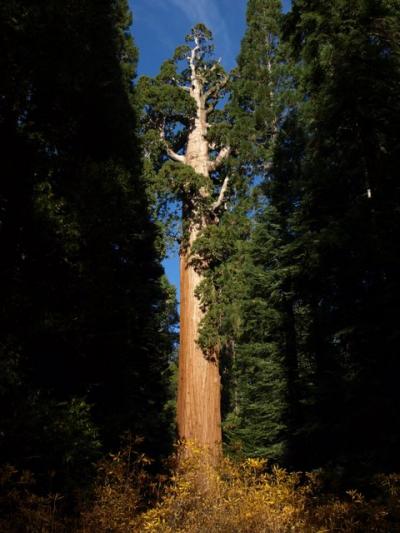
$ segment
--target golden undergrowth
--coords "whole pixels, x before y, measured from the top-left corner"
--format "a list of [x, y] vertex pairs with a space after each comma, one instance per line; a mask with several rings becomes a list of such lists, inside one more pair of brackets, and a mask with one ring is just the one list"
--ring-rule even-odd
[[143, 501], [140, 487], [149, 480], [140, 467], [133, 476], [123, 478], [119, 457], [112, 468], [120, 474], [109, 478], [97, 490], [97, 498], [91, 510], [84, 515], [83, 532], [114, 532], [118, 533], [135, 532], [168, 533], [226, 533], [341, 532], [391, 532], [400, 531], [400, 475], [382, 476], [375, 481], [379, 486], [378, 497], [367, 500], [359, 492], [350, 490], [341, 497], [323, 493], [318, 474], [291, 473], [275, 466], [269, 468], [266, 460], [250, 458], [240, 463], [224, 458], [218, 470], [208, 467], [201, 450], [192, 447], [190, 457], [181, 461], [173, 476], [160, 482], [152, 482], [152, 494], [159, 498], [147, 509], [142, 509]]
[[[63, 519], [56, 496], [41, 498], [33, 495], [23, 479], [3, 493], [3, 501], [9, 508], [8, 518], [0, 521], [0, 530], [5, 533], [11, 532], [46, 533], [50, 532], [101, 533], [280, 533], [288, 532], [305, 533], [350, 532], [368, 533], [400, 531], [400, 475], [395, 474], [376, 476], [374, 496], [367, 498], [353, 489], [336, 495], [324, 492], [320, 474], [290, 472], [268, 464], [265, 460], [250, 458], [238, 463], [225, 457], [217, 469], [207, 466], [203, 451], [192, 446], [189, 457], [179, 461], [172, 476], [157, 476], [150, 474], [149, 461], [146, 457], [129, 449], [114, 455], [98, 466], [98, 479], [90, 503], [85, 503], [79, 519]], [[15, 473], [8, 470], [8, 482]]]

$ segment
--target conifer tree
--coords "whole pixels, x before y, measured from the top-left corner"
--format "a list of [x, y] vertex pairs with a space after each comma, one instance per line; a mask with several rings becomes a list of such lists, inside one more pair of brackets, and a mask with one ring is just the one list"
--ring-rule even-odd
[[[399, 108], [395, 90], [399, 74], [398, 50], [399, 12], [394, 2], [297, 2], [284, 25], [285, 41], [297, 66], [281, 78], [277, 94], [284, 94], [294, 80], [297, 89], [285, 101], [269, 160], [265, 151], [259, 161], [267, 165], [262, 187], [267, 202], [261, 207], [247, 252], [250, 258], [243, 262], [247, 282], [241, 307], [242, 326], [236, 347], [233, 409], [227, 420], [227, 435], [231, 443], [240, 442], [246, 453], [267, 455], [297, 467], [308, 468], [330, 463], [355, 469], [358, 463], [376, 469], [396, 464], [394, 445], [400, 435], [395, 415], [399, 399], [390, 375], [398, 374], [394, 352], [398, 329], [391, 318], [396, 315], [398, 284], [391, 274], [398, 269], [398, 221], [399, 189], [393, 174], [398, 154], [398, 134], [395, 127]], [[257, 98], [257, 82], [249, 79], [248, 114], [260, 123], [259, 140], [271, 133], [268, 121], [262, 122], [269, 109], [254, 105]], [[254, 18], [253, 36], [259, 26], [262, 16]], [[279, 69], [288, 62], [288, 55], [279, 59]], [[254, 41], [248, 55], [258, 48]], [[265, 93], [261, 102], [271, 101]]]
[[302, 70], [298, 80], [302, 95], [294, 112], [289, 115], [276, 151], [272, 178], [267, 187], [271, 205], [278, 215], [281, 236], [286, 225], [288, 238], [276, 250], [278, 260], [274, 269], [279, 278], [291, 271], [298, 379], [302, 396], [299, 401], [305, 423], [297, 422], [299, 462], [303, 468], [332, 462], [355, 470], [359, 464], [373, 468], [397, 464], [395, 445], [400, 435], [396, 412], [400, 400], [391, 377], [398, 373], [395, 342], [399, 329], [392, 319], [397, 313], [399, 283], [392, 273], [398, 270], [399, 187], [394, 175], [399, 154], [398, 131], [399, 101], [396, 89], [399, 78], [399, 51], [398, 47], [399, 13], [397, 3], [378, 0], [328, 3], [297, 0], [285, 25], [285, 35]]
[[[276, 280], [270, 272], [278, 237], [275, 224], [270, 220], [271, 214], [265, 203], [265, 191], [258, 185], [254, 190], [258, 206], [247, 219], [248, 231], [247, 242], [238, 246], [236, 264], [236, 275], [227, 282], [242, 286], [242, 290], [236, 292], [240, 302], [236, 309], [240, 317], [240, 327], [231, 333], [236, 343], [232, 361], [228, 412], [225, 422], [225, 432], [231, 451], [240, 451], [248, 455], [266, 455], [272, 459], [282, 459], [286, 452], [286, 434], [289, 426], [287, 390], [289, 386], [288, 363], [287, 353], [278, 332], [279, 326], [285, 315], [283, 308], [276, 310], [270, 299], [277, 295]], [[248, 148], [243, 140], [240, 146], [239, 158], [248, 169], [250, 183], [256, 178], [260, 183], [269, 182], [274, 152], [279, 138], [283, 110], [288, 110], [289, 68], [280, 39], [282, 15], [280, 1], [251, 0], [248, 4], [246, 33], [242, 42], [238, 63], [237, 75], [233, 86], [232, 113], [237, 122], [234, 127], [242, 129], [242, 137], [248, 140]]]

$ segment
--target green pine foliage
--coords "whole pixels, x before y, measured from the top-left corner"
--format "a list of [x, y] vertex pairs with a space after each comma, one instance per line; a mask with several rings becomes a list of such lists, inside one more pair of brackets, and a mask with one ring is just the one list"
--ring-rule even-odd
[[[259, 298], [265, 309], [257, 315], [255, 304], [243, 314], [247, 318], [255, 316], [260, 327], [249, 336], [258, 342], [261, 336], [269, 348], [263, 351], [274, 370], [260, 371], [260, 377], [238, 385], [238, 391], [253, 389], [261, 407], [270, 402], [269, 421], [275, 417], [277, 431], [264, 430], [264, 440], [284, 452], [281, 456], [288, 464], [307, 468], [329, 465], [347, 473], [398, 467], [396, 449], [400, 433], [397, 416], [400, 398], [393, 378], [398, 372], [396, 347], [399, 331], [396, 321], [399, 284], [394, 273], [398, 271], [399, 188], [395, 177], [400, 145], [397, 129], [399, 110], [397, 91], [399, 76], [399, 9], [395, 2], [361, 1], [357, 2], [295, 2], [292, 11], [284, 22], [284, 41], [297, 65], [287, 73], [295, 88], [287, 102], [273, 149], [273, 162], [261, 188], [267, 201], [254, 231], [252, 253], [255, 271], [249, 278], [253, 297]], [[261, 422], [246, 434], [247, 443], [255, 442]], [[247, 416], [238, 432], [246, 430]], [[272, 389], [263, 394], [265, 382]]]
[[[248, 2], [248, 29], [243, 41], [232, 105], [251, 142], [243, 151], [249, 174], [262, 176], [261, 199], [248, 244], [236, 249], [241, 256], [241, 270], [231, 282], [239, 289], [236, 308], [240, 310], [239, 329], [230, 333], [236, 344], [227, 365], [225, 433], [230, 449], [252, 455], [264, 455], [292, 466], [310, 468], [326, 465], [349, 473], [397, 467], [395, 450], [400, 433], [396, 415], [399, 399], [394, 379], [398, 372], [396, 355], [398, 284], [394, 273], [398, 271], [398, 222], [399, 189], [394, 176], [399, 147], [397, 127], [399, 107], [396, 91], [399, 78], [399, 5], [395, 2], [294, 2], [292, 13], [282, 19], [276, 2]], [[275, 38], [265, 38], [268, 30]]]
[[[266, 204], [259, 183], [268, 178], [284, 111], [288, 105], [291, 89], [289, 65], [283, 54], [284, 50], [280, 39], [282, 14], [280, 1], [249, 1], [247, 15], [247, 30], [243, 40], [234, 83], [230, 108], [235, 124], [234, 128], [241, 140], [238, 162], [247, 180], [247, 190], [235, 209], [236, 224], [242, 228], [242, 241], [236, 239], [228, 264], [237, 266], [234, 275], [224, 275], [224, 292], [234, 299], [237, 318], [233, 322], [239, 323], [239, 327], [231, 328], [229, 334], [234, 341], [234, 348], [227, 345], [225, 397], [225, 436], [230, 452], [254, 456], [265, 456], [275, 460], [282, 460], [286, 457], [287, 435], [289, 429], [287, 357], [279, 330], [286, 305], [277, 294], [277, 276], [272, 274], [266, 264], [274, 265], [276, 260], [272, 258], [280, 238], [277, 229], [279, 222], [267, 222], [267, 230], [259, 219], [268, 217], [263, 214]], [[225, 307], [221, 312], [229, 318], [229, 308]], [[221, 265], [220, 269], [227, 270], [227, 265]]]
[[[398, 462], [395, 451], [400, 434], [397, 416], [399, 399], [393, 377], [398, 371], [396, 340], [400, 334], [396, 320], [399, 285], [395, 274], [399, 267], [399, 186], [395, 177], [399, 151], [398, 121], [400, 108], [397, 89], [399, 80], [399, 6], [397, 2], [361, 1], [356, 2], [314, 3], [296, 2], [286, 25], [286, 33], [296, 59], [302, 63], [301, 87], [306, 97], [299, 106], [301, 126], [306, 136], [297, 185], [298, 198], [292, 214], [294, 231], [298, 233], [290, 251], [303, 260], [296, 281], [298, 299], [308, 308], [309, 320], [306, 357], [313, 366], [313, 406], [307, 416], [309, 428], [304, 438], [304, 455], [307, 465], [332, 461], [347, 465], [356, 459], [365, 468], [393, 468]], [[336, 437], [327, 441], [328, 432]], [[314, 446], [306, 446], [310, 439]]]

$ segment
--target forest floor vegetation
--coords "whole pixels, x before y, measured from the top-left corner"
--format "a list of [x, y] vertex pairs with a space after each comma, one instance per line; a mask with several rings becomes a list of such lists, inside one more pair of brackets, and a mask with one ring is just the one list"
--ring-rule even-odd
[[63, 498], [59, 495], [41, 497], [34, 494], [32, 481], [26, 473], [19, 475], [12, 469], [3, 469], [1, 478], [2, 490], [1, 508], [7, 511], [0, 522], [0, 530], [4, 533], [22, 532], [37, 533], [64, 532], [95, 533], [213, 533], [266, 533], [391, 532], [400, 531], [400, 474], [378, 475], [374, 480], [375, 492], [368, 499], [355, 489], [338, 494], [326, 493], [322, 476], [319, 472], [306, 473], [290, 472], [276, 466], [270, 466], [265, 459], [251, 458], [238, 462], [228, 458], [223, 459], [217, 470], [207, 467], [202, 450], [192, 447], [189, 458], [181, 459], [172, 476], [150, 474], [151, 463], [147, 457], [130, 449], [111, 456], [99, 464], [97, 481], [89, 504], [82, 505], [79, 519], [66, 519], [62, 516]]

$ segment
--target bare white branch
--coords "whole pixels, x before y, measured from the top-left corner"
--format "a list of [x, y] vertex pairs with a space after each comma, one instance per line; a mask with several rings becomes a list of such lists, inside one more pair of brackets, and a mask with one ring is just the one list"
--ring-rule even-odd
[[216, 69], [220, 64], [222, 60], [222, 58], [220, 58], [209, 68], [209, 72], [212, 72], [216, 70]]
[[226, 75], [218, 82], [213, 85], [205, 92], [204, 96], [204, 100], [207, 101], [208, 98], [212, 96], [218, 96], [218, 94], [227, 84], [229, 80], [229, 76], [227, 75]]
[[171, 147], [166, 143], [166, 152], [169, 157], [176, 162], [185, 163], [186, 159], [184, 155], [177, 154]]
[[267, 173], [271, 171], [273, 166], [273, 163], [270, 159], [268, 162], [264, 163], [262, 167], [265, 173]]
[[160, 130], [160, 136], [165, 146], [165, 149], [167, 154], [169, 158], [177, 162], [184, 163], [186, 162], [186, 159], [184, 155], [178, 154], [174, 151], [168, 142], [165, 138], [164, 126]]
[[189, 92], [190, 90], [190, 88], [189, 87], [185, 85], [181, 85], [175, 77], [173, 77], [170, 79], [174, 82], [175, 86], [180, 88], [184, 90]]
[[213, 203], [212, 208], [214, 212], [218, 210], [221, 207], [225, 200], [225, 198], [229, 183], [229, 177], [226, 177], [223, 183], [217, 200]]
[[191, 51], [190, 55], [188, 58], [190, 68], [191, 72], [191, 77], [193, 81], [196, 77], [196, 58], [197, 54], [201, 51], [201, 48], [198, 37], [195, 37], [195, 45]]
[[225, 159], [229, 156], [231, 152], [231, 147], [227, 146], [221, 149], [215, 160], [209, 162], [209, 171], [211, 172], [217, 170], [221, 165]]

